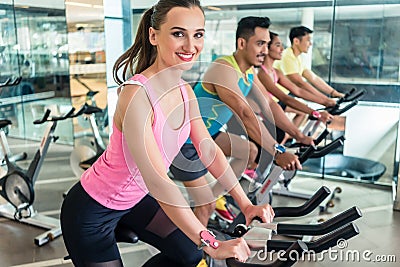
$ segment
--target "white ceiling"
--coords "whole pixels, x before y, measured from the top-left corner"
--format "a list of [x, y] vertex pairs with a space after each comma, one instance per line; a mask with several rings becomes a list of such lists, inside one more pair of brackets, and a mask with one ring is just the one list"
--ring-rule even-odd
[[[79, 22], [96, 21], [100, 20], [104, 20], [104, 13], [103, 8], [98, 8], [103, 6], [103, 0], [66, 0], [65, 8], [66, 8], [67, 23], [71, 23], [71, 24]], [[72, 5], [73, 4], [84, 4], [89, 6], [84, 6]], [[69, 1], [72, 4], [68, 4]]]

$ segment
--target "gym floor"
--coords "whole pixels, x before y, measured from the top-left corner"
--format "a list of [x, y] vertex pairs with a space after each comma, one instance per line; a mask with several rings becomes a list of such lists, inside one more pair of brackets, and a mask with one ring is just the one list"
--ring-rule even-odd
[[[342, 249], [335, 248], [330, 255], [326, 253], [314, 260], [299, 261], [295, 266], [388, 266], [399, 266], [400, 258], [400, 253], [398, 249], [400, 245], [400, 212], [392, 212], [392, 193], [390, 188], [354, 184], [304, 177], [296, 177], [291, 184], [292, 190], [300, 190], [315, 191], [323, 185], [331, 188], [338, 186], [342, 187], [342, 192], [335, 201], [335, 205], [323, 217], [328, 217], [354, 206], [359, 207], [364, 216], [355, 222], [361, 233], [344, 244], [346, 248]], [[64, 246], [62, 236], [49, 243], [39, 247], [35, 245], [33, 241], [36, 236], [43, 233], [43, 229], [13, 221], [5, 218], [0, 218], [0, 267], [10, 266], [17, 267], [56, 266], [72, 266], [72, 262], [63, 260], [67, 253]], [[74, 176], [69, 165], [69, 156], [73, 147], [56, 143], [51, 145], [35, 187], [35, 200], [34, 207], [42, 214], [58, 218], [63, 197], [63, 193], [71, 187], [78, 179]], [[121, 245], [121, 252], [125, 266], [140, 266], [151, 256], [148, 246], [140, 242], [134, 245]], [[13, 154], [24, 151], [28, 153], [28, 161], [18, 162], [21, 167], [26, 168], [39, 143], [21, 140], [9, 140]], [[300, 205], [303, 201], [298, 199], [274, 196], [273, 201], [273, 206], [279, 206]], [[321, 216], [316, 212], [300, 220], [302, 222], [308, 222]], [[1, 197], [0, 204], [5, 201]], [[359, 261], [356, 255], [360, 256]]]

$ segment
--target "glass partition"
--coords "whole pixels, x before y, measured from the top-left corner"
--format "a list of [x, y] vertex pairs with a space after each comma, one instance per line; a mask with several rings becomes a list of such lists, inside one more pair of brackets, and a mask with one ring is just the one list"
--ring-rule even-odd
[[[58, 115], [68, 111], [71, 107], [69, 88], [69, 70], [64, 2], [58, 0], [53, 2], [51, 7], [27, 5], [27, 1], [0, 1], [0, 82], [21, 77], [21, 81], [18, 85], [2, 88], [0, 95], [0, 107], [1, 117], [11, 120], [13, 124], [9, 131], [9, 135], [20, 138], [39, 140], [43, 134], [44, 126], [33, 125], [33, 120], [42, 117], [46, 109], [51, 109], [53, 114]], [[59, 137], [59, 142], [72, 143], [72, 129], [71, 122], [60, 122], [55, 132]], [[54, 7], [58, 4], [58, 9]]]

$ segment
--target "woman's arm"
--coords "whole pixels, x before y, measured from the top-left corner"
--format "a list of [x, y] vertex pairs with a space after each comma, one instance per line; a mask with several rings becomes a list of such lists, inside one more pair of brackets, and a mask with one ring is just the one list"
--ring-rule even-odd
[[270, 205], [266, 205], [255, 207], [251, 202], [243, 190], [227, 160], [221, 149], [219, 147], [213, 140], [203, 122], [194, 93], [190, 90], [187, 90], [191, 100], [190, 103], [191, 131], [190, 137], [194, 146], [198, 152], [200, 159], [214, 177], [216, 177], [219, 183], [225, 188], [238, 204], [241, 211], [246, 215], [246, 219], [248, 223], [255, 217], [260, 217], [266, 222], [271, 222], [273, 219], [274, 213]]
[[[117, 106], [117, 111], [118, 115], [126, 143], [124, 154], [126, 158], [131, 157], [138, 167], [147, 188], [151, 194], [158, 202], [167, 215], [174, 223], [179, 228], [197, 245], [201, 244], [199, 233], [206, 228], [198, 221], [175, 183], [167, 176], [166, 168], [152, 130], [152, 107], [143, 88], [136, 86], [128, 85], [120, 94]], [[129, 161], [126, 165], [130, 166]]]
[[314, 110], [310, 108], [306, 105], [302, 103], [294, 98], [286, 94], [276, 86], [273, 80], [264, 70], [260, 69], [258, 73], [258, 77], [260, 81], [268, 91], [274, 95], [277, 98], [288, 106], [305, 113], [311, 115]]

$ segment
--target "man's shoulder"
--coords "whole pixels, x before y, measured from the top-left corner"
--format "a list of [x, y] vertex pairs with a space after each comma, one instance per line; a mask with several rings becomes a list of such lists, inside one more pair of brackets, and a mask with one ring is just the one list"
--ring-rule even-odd
[[293, 49], [290, 47], [286, 48], [282, 53], [282, 59], [285, 58], [296, 58], [294, 54]]
[[214, 62], [217, 63], [227, 65], [234, 65], [235, 59], [233, 55], [224, 55], [226, 56], [221, 56], [217, 58]]

